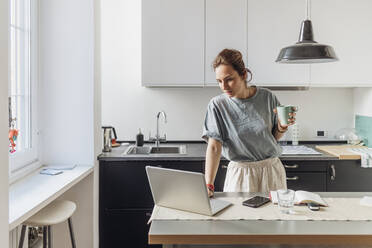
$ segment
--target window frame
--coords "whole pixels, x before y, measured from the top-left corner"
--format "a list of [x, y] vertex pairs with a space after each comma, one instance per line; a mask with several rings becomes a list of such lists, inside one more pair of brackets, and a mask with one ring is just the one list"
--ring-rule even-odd
[[[39, 62], [38, 29], [39, 24], [38, 11], [38, 0], [30, 0], [30, 48], [29, 46], [30, 54], [30, 83], [29, 87], [30, 99], [30, 113], [31, 117], [30, 124], [31, 148], [23, 151], [18, 151], [13, 154], [9, 154], [9, 173], [10, 183], [19, 176], [23, 176], [24, 174], [41, 166], [39, 159], [39, 142], [38, 119], [38, 93], [39, 71]], [[11, 9], [11, 2], [9, 5], [9, 25], [11, 24], [10, 19], [12, 14]], [[9, 63], [11, 65], [11, 48], [8, 53]], [[9, 94], [11, 87], [11, 77], [9, 77]], [[10, 25], [8, 39], [10, 45], [11, 40], [10, 33]], [[9, 75], [11, 72], [9, 67], [9, 69]]]

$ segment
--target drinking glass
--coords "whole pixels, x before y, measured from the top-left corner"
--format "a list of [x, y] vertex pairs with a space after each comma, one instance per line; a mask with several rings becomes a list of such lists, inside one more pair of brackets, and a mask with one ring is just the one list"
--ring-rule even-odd
[[280, 189], [282, 190], [277, 190], [278, 199], [278, 203], [280, 211], [285, 214], [289, 214], [293, 213], [294, 200], [295, 196], [295, 192], [294, 190], [286, 189]]

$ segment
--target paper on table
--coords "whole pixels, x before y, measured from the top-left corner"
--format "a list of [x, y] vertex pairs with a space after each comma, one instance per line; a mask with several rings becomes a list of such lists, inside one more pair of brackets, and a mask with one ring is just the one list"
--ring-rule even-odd
[[40, 174], [51, 175], [57, 175], [62, 173], [64, 172], [60, 170], [50, 169], [45, 168], [41, 170], [40, 173]]

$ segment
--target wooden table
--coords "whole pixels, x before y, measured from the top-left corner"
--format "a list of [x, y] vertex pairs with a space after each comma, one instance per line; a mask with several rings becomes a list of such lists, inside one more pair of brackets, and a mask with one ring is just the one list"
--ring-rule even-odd
[[[193, 245], [200, 244], [205, 245], [244, 244], [291, 244], [295, 245], [304, 244], [321, 245], [319, 244], [346, 245], [372, 245], [372, 221], [282, 221], [274, 220], [270, 221], [256, 220], [235, 220], [229, 221], [221, 220], [217, 221], [193, 220], [184, 221], [178, 220], [154, 220], [151, 224], [149, 232], [149, 244], [162, 244], [166, 247], [183, 244]], [[358, 192], [323, 192], [319, 194], [323, 197], [333, 197], [354, 198], [366, 196], [372, 196], [372, 193]], [[253, 194], [245, 193], [216, 193], [216, 197], [249, 197]]]

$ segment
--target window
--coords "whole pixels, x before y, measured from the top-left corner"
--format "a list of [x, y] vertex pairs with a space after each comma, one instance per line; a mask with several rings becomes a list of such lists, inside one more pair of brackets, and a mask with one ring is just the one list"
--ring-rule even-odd
[[[36, 92], [37, 80], [37, 31], [36, 4], [35, 0], [10, 0], [10, 25], [9, 32], [10, 50], [9, 54], [10, 64], [9, 101], [9, 128], [11, 136], [15, 136], [14, 143], [16, 147], [11, 147], [11, 141], [9, 149], [10, 153], [10, 173], [25, 167], [33, 162], [37, 161], [37, 124], [36, 120], [37, 110]], [[15, 135], [18, 131], [18, 136]]]

